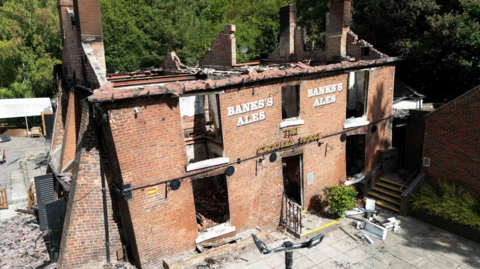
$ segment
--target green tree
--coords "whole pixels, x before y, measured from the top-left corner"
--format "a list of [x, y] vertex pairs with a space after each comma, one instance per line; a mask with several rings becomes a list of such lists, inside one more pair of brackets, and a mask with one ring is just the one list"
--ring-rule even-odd
[[56, 91], [56, 87], [53, 75], [53, 67], [61, 62], [61, 37], [59, 29], [59, 21], [55, 0], [0, 0], [0, 98], [45, 97], [52, 97]]
[[397, 65], [397, 76], [427, 96], [428, 100], [437, 102], [450, 100], [469, 90], [480, 83], [480, 27], [480, 0], [365, 0], [363, 1], [354, 1], [353, 30], [362, 38], [370, 42], [379, 50], [393, 56], [401, 55], [405, 56], [405, 60]]

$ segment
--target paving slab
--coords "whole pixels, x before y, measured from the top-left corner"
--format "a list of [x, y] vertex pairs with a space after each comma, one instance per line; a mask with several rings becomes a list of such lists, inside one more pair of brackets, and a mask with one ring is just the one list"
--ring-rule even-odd
[[[350, 226], [350, 220], [342, 220], [341, 225], [356, 237], [360, 237], [359, 241], [354, 240], [344, 232], [338, 229], [327, 233], [322, 243], [311, 249], [304, 249], [294, 252], [294, 268], [316, 269], [341, 268], [347, 269], [366, 268], [370, 269], [397, 268], [447, 269], [456, 268], [466, 269], [475, 268], [480, 268], [480, 244], [471, 241], [410, 217], [403, 217], [393, 214], [384, 214], [383, 218], [394, 216], [402, 221], [399, 232], [388, 230], [387, 239], [383, 241], [373, 237], [374, 245], [371, 245], [361, 238], [362, 232]], [[261, 255], [256, 248], [248, 248], [240, 255], [247, 258], [248, 262], [234, 263], [230, 265], [226, 264], [224, 268], [261, 268], [285, 268], [284, 261], [284, 253]], [[283, 241], [300, 242], [286, 237], [266, 243], [271, 247], [276, 247], [281, 245]]]
[[311, 260], [307, 257], [305, 256], [303, 256], [299, 258], [294, 260], [293, 267], [295, 269], [299, 269], [308, 268], [312, 267], [316, 265], [316, 263]]

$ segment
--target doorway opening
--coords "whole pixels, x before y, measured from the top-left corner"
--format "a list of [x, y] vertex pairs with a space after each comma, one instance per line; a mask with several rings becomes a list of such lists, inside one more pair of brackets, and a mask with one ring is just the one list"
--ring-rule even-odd
[[196, 214], [197, 226], [199, 232], [208, 232], [210, 227], [211, 228], [228, 222], [230, 218], [229, 211], [228, 193], [226, 176], [224, 175], [215, 176], [192, 181]]
[[295, 155], [297, 156], [286, 157], [282, 158], [282, 166], [284, 186], [285, 195], [296, 203], [303, 207], [303, 179], [302, 170], [303, 172], [302, 165], [302, 155]]
[[365, 158], [366, 134], [362, 134], [358, 135], [352, 135], [347, 137], [346, 150], [346, 171], [347, 177], [352, 178], [356, 178], [363, 177], [365, 168]]

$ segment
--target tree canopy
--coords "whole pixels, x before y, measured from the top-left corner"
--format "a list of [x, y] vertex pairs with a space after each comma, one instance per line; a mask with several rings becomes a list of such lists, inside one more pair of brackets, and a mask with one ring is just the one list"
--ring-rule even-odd
[[[249, 51], [244, 54], [237, 52], [237, 61], [244, 61], [265, 58], [279, 45], [279, 8], [289, 2], [297, 4], [297, 24], [306, 27], [310, 38], [320, 50], [324, 45], [325, 14], [328, 10], [329, 0], [180, 0], [100, 0], [107, 67], [107, 72], [132, 71], [145, 67], [159, 67], [169, 51], [174, 50], [186, 65], [196, 65], [201, 60], [212, 41], [225, 25], [231, 23], [236, 25], [237, 46], [246, 46]], [[480, 0], [363, 0], [353, 2], [353, 31], [383, 52], [392, 56], [404, 55], [405, 60], [397, 65], [397, 76], [424, 94], [432, 101], [447, 101], [480, 84]], [[55, 0], [0, 0], [0, 98], [52, 96], [56, 92], [53, 74], [53, 66], [61, 61], [61, 37]]]
[[61, 63], [61, 37], [59, 29], [59, 19], [56, 6], [56, 1], [48, 0], [0, 0], [0, 98], [15, 98], [45, 96], [51, 97], [56, 91], [53, 75], [53, 69], [54, 65]]
[[365, 0], [361, 1], [354, 1], [354, 30], [360, 37], [369, 41], [379, 50], [390, 55], [403, 55], [405, 60], [397, 65], [397, 76], [427, 96], [427, 100], [438, 102], [448, 101], [471, 89], [480, 83], [480, 0]]

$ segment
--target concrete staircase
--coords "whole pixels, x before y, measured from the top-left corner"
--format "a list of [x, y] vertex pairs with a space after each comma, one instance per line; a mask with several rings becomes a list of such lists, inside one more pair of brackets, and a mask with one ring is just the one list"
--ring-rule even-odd
[[404, 185], [381, 177], [375, 184], [370, 192], [368, 192], [367, 197], [376, 200], [376, 205], [390, 210], [395, 212], [400, 213], [401, 195], [408, 186], [404, 186], [401, 191], [400, 188]]

